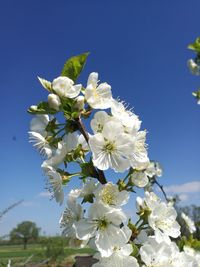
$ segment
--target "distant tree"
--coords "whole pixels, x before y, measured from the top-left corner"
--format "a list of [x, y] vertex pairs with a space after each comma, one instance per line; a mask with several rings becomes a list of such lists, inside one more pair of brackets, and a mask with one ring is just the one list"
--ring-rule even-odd
[[26, 249], [28, 241], [34, 240], [36, 241], [39, 235], [40, 228], [38, 228], [34, 222], [29, 221], [25, 221], [17, 225], [17, 227], [13, 229], [10, 233], [10, 240], [13, 241], [20, 240], [23, 242], [24, 248], [25, 249]]

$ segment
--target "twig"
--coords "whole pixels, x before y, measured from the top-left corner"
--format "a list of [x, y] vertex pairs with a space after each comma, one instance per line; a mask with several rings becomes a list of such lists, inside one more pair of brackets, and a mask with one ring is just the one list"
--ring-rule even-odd
[[21, 200], [17, 202], [8, 207], [4, 210], [1, 212], [0, 213], [0, 219], [9, 211], [15, 207], [23, 202], [25, 200]]
[[160, 185], [156, 179], [154, 179], [154, 183], [159, 187], [162, 192], [164, 196], [166, 201], [168, 202], [169, 201], [165, 192], [163, 188], [163, 185]]

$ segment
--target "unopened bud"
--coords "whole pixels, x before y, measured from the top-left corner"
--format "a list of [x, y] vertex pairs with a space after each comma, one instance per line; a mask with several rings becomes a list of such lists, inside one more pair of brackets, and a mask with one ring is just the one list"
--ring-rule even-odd
[[84, 109], [84, 96], [78, 96], [76, 99], [75, 108], [76, 108], [80, 111]]
[[200, 67], [193, 59], [189, 59], [187, 63], [190, 70], [192, 74], [196, 75], [200, 75]]
[[144, 203], [144, 202], [142, 198], [141, 197], [137, 197], [136, 200], [136, 207], [139, 212], [142, 207], [143, 209]]
[[35, 105], [33, 105], [29, 108], [32, 110], [37, 110], [37, 106]]
[[49, 94], [48, 97], [48, 101], [49, 107], [54, 109], [58, 111], [61, 104], [61, 102], [59, 96], [58, 96], [55, 94]]

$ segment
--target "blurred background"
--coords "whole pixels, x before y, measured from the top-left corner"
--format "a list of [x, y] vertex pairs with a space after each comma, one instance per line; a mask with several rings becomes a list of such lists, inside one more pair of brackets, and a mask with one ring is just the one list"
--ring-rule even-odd
[[[160, 179], [168, 195], [178, 194], [181, 201], [182, 206], [200, 205], [200, 174], [199, 170], [200, 132], [200, 108], [192, 96], [192, 92], [200, 86], [200, 78], [192, 75], [187, 67], [187, 60], [193, 56], [192, 52], [187, 49], [187, 45], [192, 42], [200, 35], [199, 18], [200, 3], [198, 0], [182, 1], [112, 0], [108, 1], [76, 0], [41, 0], [19, 0], [21, 1], [7, 0], [1, 1], [0, 16], [0, 46], [1, 128], [0, 132], [1, 142], [1, 158], [0, 162], [1, 178], [0, 210], [2, 211], [23, 198], [24, 201], [4, 215], [0, 221], [0, 236], [8, 236], [11, 230], [18, 224], [24, 221], [32, 221], [39, 227], [41, 236], [54, 236], [60, 233], [58, 220], [64, 208], [57, 205], [54, 200], [50, 201], [48, 193], [45, 189], [45, 180], [40, 167], [42, 161], [40, 157], [28, 141], [28, 132], [31, 116], [26, 111], [29, 106], [47, 99], [47, 93], [42, 88], [37, 80], [37, 76], [52, 80], [59, 75], [65, 60], [71, 56], [87, 51], [91, 52], [86, 66], [80, 78], [82, 84], [86, 84], [89, 73], [95, 71], [99, 73], [100, 80], [111, 84], [114, 97], [119, 97], [134, 107], [134, 111], [142, 121], [142, 129], [147, 129], [148, 133], [147, 138], [149, 157], [160, 162], [163, 167], [163, 175]], [[130, 216], [134, 216], [134, 200], [125, 207]], [[78, 180], [70, 183], [65, 191], [69, 191]]]

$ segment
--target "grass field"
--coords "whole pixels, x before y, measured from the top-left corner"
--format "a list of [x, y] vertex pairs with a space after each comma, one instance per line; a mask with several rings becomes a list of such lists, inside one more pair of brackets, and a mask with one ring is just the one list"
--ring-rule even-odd
[[[23, 246], [19, 245], [14, 245], [10, 246], [0, 246], [0, 267], [3, 266], [7, 266], [8, 260], [11, 259], [12, 265], [12, 267], [23, 266], [24, 266], [24, 264], [28, 259], [30, 256], [29, 264], [32, 263], [36, 264], [41, 262], [48, 258], [45, 255], [45, 248], [40, 245], [28, 245], [27, 249], [25, 250], [24, 251]], [[56, 266], [65, 266], [65, 263], [69, 262], [73, 262], [73, 259], [75, 255], [80, 255], [84, 254], [88, 255], [93, 253], [92, 249], [87, 248], [77, 249], [73, 248], [65, 247], [64, 252], [64, 256], [60, 257]]]

